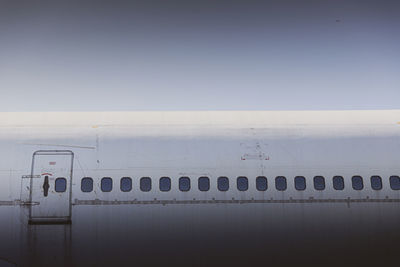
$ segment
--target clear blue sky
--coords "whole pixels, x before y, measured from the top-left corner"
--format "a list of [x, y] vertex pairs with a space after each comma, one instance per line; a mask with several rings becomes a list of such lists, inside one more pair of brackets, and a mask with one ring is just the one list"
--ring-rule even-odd
[[266, 1], [172, 1], [56, 1], [16, 1], [0, 0], [0, 111], [48, 111], [148, 110], [256, 110], [331, 109], [392, 109], [400, 107], [400, 2], [379, 0], [292, 1], [288, 0]]

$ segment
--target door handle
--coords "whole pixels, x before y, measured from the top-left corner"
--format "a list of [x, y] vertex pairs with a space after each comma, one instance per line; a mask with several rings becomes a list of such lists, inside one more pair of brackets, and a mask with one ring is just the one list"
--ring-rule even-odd
[[45, 175], [44, 180], [43, 187], [42, 185], [44, 192], [43, 190], [44, 196], [45, 197], [49, 196], [48, 195], [48, 191], [50, 186], [49, 185], [49, 178], [50, 177], [46, 176]]

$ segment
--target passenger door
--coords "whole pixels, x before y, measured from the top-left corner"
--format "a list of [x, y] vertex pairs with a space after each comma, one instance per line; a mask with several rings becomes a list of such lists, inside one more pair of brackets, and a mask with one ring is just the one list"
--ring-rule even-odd
[[74, 155], [72, 151], [60, 150], [51, 150], [47, 151], [37, 151], [33, 154], [31, 175], [30, 188], [30, 198], [31, 206], [29, 214], [29, 224], [52, 223], [71, 223], [71, 211], [72, 179], [73, 161]]

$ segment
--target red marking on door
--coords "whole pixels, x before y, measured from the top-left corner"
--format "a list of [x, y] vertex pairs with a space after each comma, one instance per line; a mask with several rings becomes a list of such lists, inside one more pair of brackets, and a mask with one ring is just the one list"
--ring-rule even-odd
[[56, 165], [56, 162], [49, 162], [49, 165]]
[[40, 175], [44, 176], [45, 175], [52, 176], [52, 174], [50, 173], [43, 173]]

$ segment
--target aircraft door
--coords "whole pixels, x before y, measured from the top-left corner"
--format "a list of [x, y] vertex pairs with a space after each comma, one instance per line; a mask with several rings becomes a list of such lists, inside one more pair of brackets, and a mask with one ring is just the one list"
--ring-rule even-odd
[[33, 224], [42, 223], [71, 223], [71, 209], [72, 181], [73, 159], [74, 155], [72, 151], [61, 151], [37, 151], [33, 154], [30, 187], [30, 199], [31, 205], [29, 215], [29, 223]]

